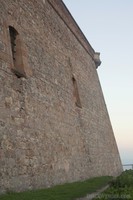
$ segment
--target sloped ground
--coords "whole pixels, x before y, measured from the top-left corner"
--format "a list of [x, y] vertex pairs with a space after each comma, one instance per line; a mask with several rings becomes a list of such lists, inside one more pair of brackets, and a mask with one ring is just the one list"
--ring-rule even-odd
[[112, 177], [104, 176], [106, 177], [98, 177], [83, 181], [83, 182], [68, 183], [63, 185], [59, 185], [51, 188], [43, 189], [34, 191], [30, 191], [18, 193], [10, 193], [3, 195], [0, 196], [0, 200], [72, 200], [86, 196], [88, 194], [94, 193], [95, 192], [99, 189], [102, 188], [108, 184], [112, 179]]

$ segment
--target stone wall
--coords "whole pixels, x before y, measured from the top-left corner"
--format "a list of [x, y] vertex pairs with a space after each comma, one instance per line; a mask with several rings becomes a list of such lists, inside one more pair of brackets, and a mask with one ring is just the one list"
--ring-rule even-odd
[[[38, 188], [48, 187], [57, 184], [86, 179], [90, 177], [106, 175], [111, 175], [115, 176], [122, 172], [122, 168], [120, 158], [107, 111], [99, 81], [94, 58], [95, 53], [66, 8], [62, 2], [58, 0], [1, 0], [0, 3], [0, 192], [12, 191], [19, 191]], [[25, 67], [27, 73], [27, 77], [17, 77], [13, 70], [13, 63], [9, 32], [9, 26], [14, 27], [18, 32], [21, 39], [21, 52], [23, 56], [23, 67]], [[74, 88], [72, 78], [75, 78], [82, 107], [78, 107], [75, 103]]]

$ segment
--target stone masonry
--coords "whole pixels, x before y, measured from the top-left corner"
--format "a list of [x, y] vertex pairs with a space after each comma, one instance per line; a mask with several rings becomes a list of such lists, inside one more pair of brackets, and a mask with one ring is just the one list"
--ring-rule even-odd
[[116, 143], [107, 110], [98, 77], [96, 69], [100, 63], [99, 54], [94, 51], [67, 9], [61, 0], [0, 0], [0, 193], [8, 191], [20, 191], [39, 188], [48, 187], [53, 185], [87, 179], [96, 176], [111, 175], [116, 176], [122, 172], [122, 167]]

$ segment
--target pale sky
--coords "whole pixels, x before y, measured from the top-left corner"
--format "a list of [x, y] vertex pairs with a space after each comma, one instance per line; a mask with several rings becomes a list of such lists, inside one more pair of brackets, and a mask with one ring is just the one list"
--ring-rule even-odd
[[133, 98], [133, 35], [133, 0], [64, 0], [64, 2], [84, 34], [89, 42], [96, 52], [100, 52], [102, 64], [98, 69], [98, 73], [107, 107], [117, 143], [119, 150], [121, 158], [123, 164], [130, 163], [128, 164], [133, 164]]

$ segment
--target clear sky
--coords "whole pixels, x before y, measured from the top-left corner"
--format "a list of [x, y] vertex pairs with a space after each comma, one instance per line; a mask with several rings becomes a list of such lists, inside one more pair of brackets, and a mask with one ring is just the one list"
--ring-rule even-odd
[[133, 163], [133, 0], [68, 0], [64, 0], [64, 2], [91, 45], [94, 49], [96, 51], [101, 53], [101, 57], [102, 63], [98, 69], [98, 73], [101, 84], [103, 90], [104, 96], [110, 117], [115, 136], [118, 146], [122, 162], [123, 163]]

